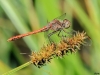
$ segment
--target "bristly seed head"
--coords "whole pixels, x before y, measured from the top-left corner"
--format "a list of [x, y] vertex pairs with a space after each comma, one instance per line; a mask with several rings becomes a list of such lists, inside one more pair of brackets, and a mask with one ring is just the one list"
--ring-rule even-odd
[[61, 40], [59, 44], [54, 44], [54, 43], [46, 45], [48, 46], [43, 46], [40, 51], [41, 52], [34, 53], [36, 52], [32, 52], [31, 56], [30, 54], [31, 61], [33, 64], [39, 68], [45, 65], [47, 64], [45, 63], [51, 62], [49, 61], [55, 57], [62, 57], [68, 53], [70, 52], [73, 53], [74, 52], [75, 54], [76, 50], [80, 50], [80, 46], [84, 44], [86, 38], [87, 40], [88, 36], [87, 37], [86, 32], [81, 32], [83, 33], [77, 32], [75, 32], [77, 33], [72, 36], [74, 37], [63, 39]]

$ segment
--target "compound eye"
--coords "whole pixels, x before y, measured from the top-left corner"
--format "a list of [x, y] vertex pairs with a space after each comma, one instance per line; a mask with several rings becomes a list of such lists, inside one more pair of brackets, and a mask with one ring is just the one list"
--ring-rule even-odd
[[66, 29], [70, 27], [70, 21], [66, 19], [64, 19], [63, 22], [65, 26], [64, 26]]

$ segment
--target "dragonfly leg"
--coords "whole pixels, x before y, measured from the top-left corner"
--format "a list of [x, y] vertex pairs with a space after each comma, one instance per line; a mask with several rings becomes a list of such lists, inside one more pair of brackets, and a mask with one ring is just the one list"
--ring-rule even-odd
[[58, 31], [54, 31], [48, 34], [48, 38], [51, 44], [52, 42], [55, 43], [51, 40], [50, 36], [51, 38], [51, 34], [52, 35]]
[[[64, 31], [66, 30], [62, 29], [64, 32], [70, 35], [72, 35], [72, 33], [70, 32]], [[65, 36], [66, 38], [66, 35]]]
[[58, 34], [59, 37], [61, 37], [63, 36], [60, 36], [61, 30], [60, 30]]
[[[71, 28], [72, 33], [76, 33], [76, 31], [72, 29]], [[68, 32], [63, 29], [64, 32], [70, 34], [70, 32]]]
[[70, 33], [66, 31], [63, 29], [62, 29], [64, 32], [70, 34]]
[[58, 38], [59, 37], [63, 39], [67, 36], [62, 34], [61, 36], [60, 34], [62, 30], [60, 30], [58, 34]]

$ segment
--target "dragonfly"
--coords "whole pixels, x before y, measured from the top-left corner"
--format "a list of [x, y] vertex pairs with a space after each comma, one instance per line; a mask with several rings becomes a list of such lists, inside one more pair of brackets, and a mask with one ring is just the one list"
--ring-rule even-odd
[[34, 34], [40, 33], [41, 32], [45, 32], [51, 30], [53, 31], [51, 32], [47, 35], [50, 41], [52, 40], [50, 39], [51, 35], [56, 34], [54, 33], [59, 32], [58, 35], [59, 37], [60, 32], [63, 31], [65, 32], [66, 31], [64, 30], [69, 28], [71, 23], [70, 22], [70, 21], [66, 19], [60, 20], [59, 19], [60, 17], [65, 16], [66, 16], [66, 13], [64, 13], [64, 14], [54, 19], [45, 26], [42, 28], [41, 29], [30, 32], [27, 33], [14, 36], [8, 39], [7, 41], [14, 41], [21, 38]]

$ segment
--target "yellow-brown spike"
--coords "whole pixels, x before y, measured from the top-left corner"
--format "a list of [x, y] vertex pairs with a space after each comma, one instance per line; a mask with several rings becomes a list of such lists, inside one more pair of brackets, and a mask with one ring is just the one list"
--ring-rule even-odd
[[32, 63], [36, 66], [40, 68], [40, 67], [44, 65], [48, 62], [51, 62], [49, 61], [55, 57], [61, 57], [65, 55], [70, 52], [72, 53], [73, 51], [75, 53], [77, 48], [77, 50], [79, 50], [81, 45], [83, 45], [83, 44], [86, 38], [87, 39], [88, 38], [85, 32], [79, 33], [81, 32], [76, 32], [76, 34], [75, 34], [70, 38], [62, 39], [59, 44], [55, 44], [53, 43], [46, 46], [43, 46], [43, 48], [41, 48], [40, 52], [35, 53], [33, 52], [30, 56]]

